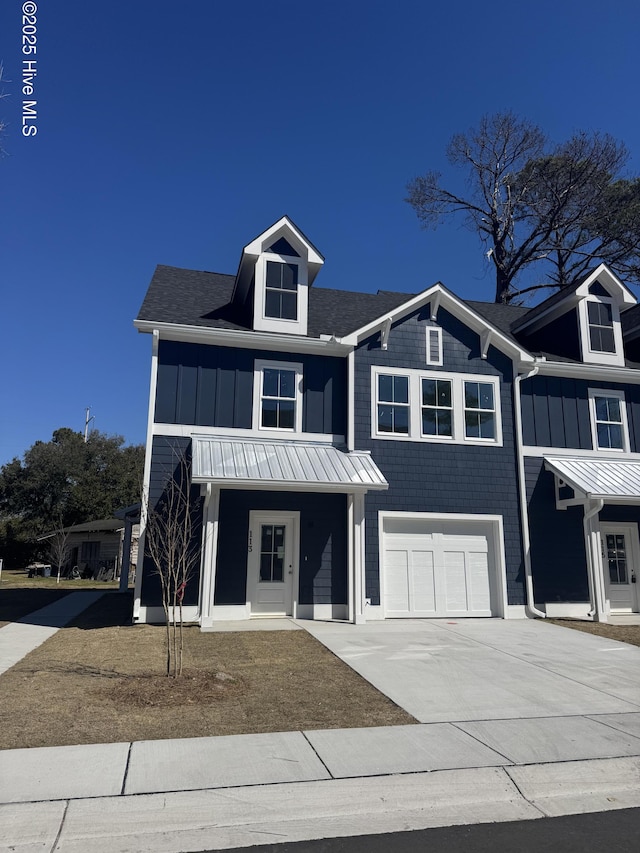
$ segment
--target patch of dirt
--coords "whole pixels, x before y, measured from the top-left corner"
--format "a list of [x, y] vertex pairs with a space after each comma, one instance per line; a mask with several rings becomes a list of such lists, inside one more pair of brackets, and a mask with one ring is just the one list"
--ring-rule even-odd
[[376, 690], [305, 631], [254, 631], [227, 633], [202, 633], [195, 625], [185, 628], [184, 676], [176, 680], [165, 677], [165, 626], [130, 625], [131, 595], [109, 593], [0, 678], [0, 748], [12, 748], [330, 728], [343, 728], [416, 723], [415, 719]]
[[607, 623], [601, 623], [569, 619], [548, 619], [547, 621], [560, 626], [569, 628], [600, 636], [638, 646], [640, 646], [640, 625], [614, 625]]

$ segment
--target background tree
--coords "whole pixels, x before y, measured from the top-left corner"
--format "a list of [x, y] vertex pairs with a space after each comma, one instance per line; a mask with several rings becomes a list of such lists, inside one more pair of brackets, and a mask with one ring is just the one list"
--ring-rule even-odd
[[176, 447], [173, 451], [171, 465], [166, 469], [160, 498], [146, 500], [143, 515], [145, 552], [150, 556], [160, 581], [166, 628], [166, 675], [174, 677], [182, 676], [184, 643], [183, 628], [183, 602], [185, 591], [199, 564], [200, 556], [199, 525], [200, 501], [195, 488], [191, 485], [190, 462], [186, 452]]
[[0, 549], [8, 565], [19, 565], [29, 556], [34, 557], [34, 546], [24, 547], [38, 536], [65, 527], [91, 520], [111, 517], [117, 508], [135, 503], [140, 499], [140, 485], [144, 460], [143, 446], [125, 446], [121, 436], [108, 436], [94, 430], [85, 444], [82, 434], [66, 427], [55, 431], [50, 442], [38, 441], [27, 450], [22, 459], [16, 458], [0, 468]]
[[59, 583], [61, 574], [70, 557], [71, 551], [69, 544], [69, 535], [61, 525], [52, 537], [47, 542], [49, 559], [56, 568], [57, 572], [57, 582]]
[[[550, 149], [540, 128], [507, 112], [483, 117], [477, 128], [453, 137], [447, 151], [449, 162], [467, 172], [467, 191], [454, 192], [443, 186], [440, 173], [430, 171], [408, 183], [408, 200], [425, 228], [434, 228], [454, 214], [464, 214], [468, 225], [478, 234], [496, 271], [495, 302], [506, 302], [536, 289], [566, 284], [583, 274], [594, 262], [605, 261], [617, 274], [638, 279], [640, 251], [640, 192], [637, 179], [624, 180], [619, 173], [629, 157], [625, 146], [606, 135], [579, 133], [567, 141]], [[540, 271], [540, 284], [518, 289], [515, 281], [524, 269], [535, 263]]]

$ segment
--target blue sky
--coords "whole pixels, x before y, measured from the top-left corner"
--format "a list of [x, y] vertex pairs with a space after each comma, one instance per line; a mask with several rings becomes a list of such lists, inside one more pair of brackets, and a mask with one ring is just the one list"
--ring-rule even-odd
[[408, 179], [435, 167], [450, 175], [443, 152], [451, 134], [472, 127], [483, 114], [509, 109], [537, 123], [557, 142], [579, 129], [607, 131], [630, 147], [630, 171], [640, 173], [640, 119], [637, 107], [639, 7], [636, 0], [604, 4], [586, 0], [544, 0], [535, 4], [458, 2], [442, 4], [341, 0], [282, 2], [195, 0], [187, 5], [161, 0], [37, 3], [37, 137], [22, 136], [22, 3], [5, 0], [0, 11], [0, 55], [6, 79], [0, 115], [8, 125], [0, 168], [1, 203], [0, 254], [0, 464], [22, 454], [36, 439], [47, 441], [58, 426], [83, 429], [85, 407], [90, 405], [96, 428], [135, 444], [145, 440], [151, 341], [132, 326], [156, 263], [234, 273], [242, 246], [286, 212], [327, 258], [316, 285], [370, 291], [380, 288], [415, 292], [439, 279], [463, 297], [492, 300], [493, 278], [477, 239], [459, 222], [425, 233], [403, 198]]

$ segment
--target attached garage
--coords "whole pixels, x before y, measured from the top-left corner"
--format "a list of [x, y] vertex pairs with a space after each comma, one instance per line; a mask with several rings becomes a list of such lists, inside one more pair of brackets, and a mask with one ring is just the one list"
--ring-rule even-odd
[[385, 617], [423, 618], [504, 616], [504, 558], [501, 516], [474, 516], [390, 513], [381, 513], [380, 522], [381, 540], [381, 588]]

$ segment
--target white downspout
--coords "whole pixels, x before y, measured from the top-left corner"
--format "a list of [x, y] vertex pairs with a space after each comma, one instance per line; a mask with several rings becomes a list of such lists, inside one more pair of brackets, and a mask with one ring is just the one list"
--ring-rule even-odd
[[596, 557], [593, 552], [593, 535], [589, 528], [591, 519], [595, 516], [600, 513], [604, 505], [604, 499], [598, 499], [589, 511], [584, 513], [583, 524], [587, 562], [588, 578], [591, 594], [591, 608], [587, 615], [593, 619], [598, 613], [598, 579], [596, 573]]
[[516, 428], [516, 442], [518, 473], [518, 481], [520, 500], [523, 550], [525, 572], [526, 606], [530, 615], [545, 619], [547, 614], [536, 608], [534, 602], [534, 596], [530, 550], [529, 522], [524, 465], [521, 407], [521, 392], [520, 385], [522, 380], [531, 378], [539, 372], [539, 363], [535, 365], [527, 374], [517, 375], [514, 380], [514, 412]]

